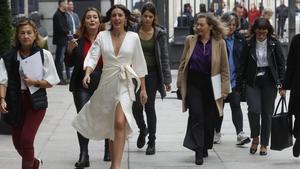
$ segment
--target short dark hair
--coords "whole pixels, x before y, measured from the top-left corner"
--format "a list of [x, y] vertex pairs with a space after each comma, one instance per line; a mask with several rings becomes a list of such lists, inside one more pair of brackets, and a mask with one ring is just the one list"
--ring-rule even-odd
[[235, 5], [233, 9], [233, 10], [235, 13], [237, 8], [242, 8], [243, 10], [243, 6], [242, 5], [238, 3], [238, 4]]
[[257, 18], [254, 22], [254, 23], [251, 29], [251, 34], [255, 35], [255, 30], [260, 29], [267, 29], [268, 31], [267, 37], [268, 35], [268, 37], [272, 35], [273, 35], [274, 31], [274, 30], [268, 19], [264, 18], [260, 17], [262, 18]]
[[67, 1], [65, 0], [58, 0], [58, 5], [62, 4], [60, 3]]

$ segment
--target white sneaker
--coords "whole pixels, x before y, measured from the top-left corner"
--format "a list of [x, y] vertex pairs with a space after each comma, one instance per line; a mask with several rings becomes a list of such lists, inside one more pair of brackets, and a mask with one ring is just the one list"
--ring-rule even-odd
[[237, 141], [236, 145], [243, 145], [249, 143], [251, 142], [249, 141], [251, 141], [249, 137], [245, 135], [245, 134], [242, 130], [237, 136]]
[[215, 132], [214, 137], [214, 142], [212, 143], [216, 144], [220, 144], [221, 142], [221, 133], [219, 132]]

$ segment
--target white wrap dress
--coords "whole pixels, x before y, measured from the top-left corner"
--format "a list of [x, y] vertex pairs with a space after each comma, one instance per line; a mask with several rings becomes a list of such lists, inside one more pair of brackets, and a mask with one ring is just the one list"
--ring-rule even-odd
[[114, 130], [115, 110], [118, 103], [120, 104], [127, 120], [126, 133], [127, 137], [132, 131], [133, 126], [135, 122], [132, 112], [132, 104], [135, 99], [135, 88], [132, 80], [135, 79], [138, 81], [138, 88], [140, 84], [139, 78], [144, 77], [147, 73], [147, 68], [146, 63], [138, 35], [136, 33], [128, 31], [125, 36], [120, 48], [119, 52], [116, 56], [114, 50], [110, 31], [104, 31], [99, 33], [95, 41], [89, 50], [84, 62], [84, 68], [88, 67], [95, 68], [99, 58], [102, 54], [103, 60], [103, 67], [100, 82], [98, 87], [90, 99], [81, 110], [72, 123], [73, 127], [86, 138], [97, 140], [101, 140], [107, 138], [114, 139]]

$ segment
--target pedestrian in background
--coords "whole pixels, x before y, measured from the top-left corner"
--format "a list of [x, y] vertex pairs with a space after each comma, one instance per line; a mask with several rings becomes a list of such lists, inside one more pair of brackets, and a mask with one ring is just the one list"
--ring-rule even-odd
[[[99, 83], [102, 71], [103, 63], [102, 58], [99, 59], [97, 65], [91, 75], [90, 74], [91, 80], [89, 85], [87, 89], [82, 85], [82, 81], [86, 72], [83, 69], [83, 63], [88, 51], [92, 44], [95, 40], [99, 32], [104, 30], [104, 25], [101, 20], [101, 15], [100, 11], [95, 8], [87, 8], [81, 20], [81, 25], [78, 31], [74, 36], [73, 40], [69, 41], [67, 51], [67, 55], [65, 58], [65, 63], [67, 66], [74, 67], [71, 78], [70, 82], [69, 89], [72, 93], [77, 113], [79, 113], [83, 106], [86, 104], [97, 88]], [[90, 166], [88, 148], [89, 139], [84, 137], [78, 131], [77, 133], [80, 149], [79, 160], [75, 163], [75, 167], [79, 168], [86, 167]], [[109, 146], [109, 139], [105, 139], [105, 146], [104, 161], [110, 161]]]
[[252, 26], [254, 24], [255, 20], [261, 16], [261, 14], [259, 10], [258, 10], [256, 5], [253, 3], [252, 2], [251, 7], [249, 11], [249, 17], [248, 15], [250, 26]]
[[288, 17], [288, 11], [289, 11], [287, 6], [284, 4], [284, 0], [281, 0], [280, 2], [280, 6], [277, 7], [275, 11], [275, 13], [277, 21], [277, 35], [281, 37], [279, 38], [283, 38], [285, 24], [286, 20]]
[[245, 37], [247, 37], [249, 34], [249, 24], [247, 20], [244, 16], [244, 7], [242, 5], [238, 4], [237, 3], [233, 9], [233, 13], [234, 11], [237, 16], [238, 16], [239, 20], [239, 28], [238, 26], [237, 31]]
[[285, 70], [285, 62], [280, 43], [276, 38], [272, 36], [274, 31], [268, 20], [264, 18], [257, 18], [255, 21], [251, 31], [252, 36], [243, 47], [241, 55], [242, 57], [240, 69], [237, 81], [237, 92], [241, 93], [243, 83], [246, 82], [246, 99], [248, 106], [248, 117], [250, 126], [252, 142], [250, 149], [250, 154], [255, 154], [257, 150], [258, 144], [260, 144], [260, 155], [267, 155], [267, 148], [269, 141], [271, 126], [271, 120], [274, 109], [274, 104], [277, 94], [277, 89], [282, 83]]
[[[157, 20], [156, 9], [153, 3], [149, 2], [143, 6], [141, 13], [142, 13], [142, 21], [138, 28], [137, 32], [139, 36], [147, 65], [148, 75], [145, 76], [145, 81], [148, 98], [147, 102], [144, 107], [143, 106], [138, 98], [133, 104], [133, 114], [134, 116], [140, 131], [137, 141], [137, 147], [142, 148], [145, 144], [145, 138], [149, 132], [148, 141], [148, 146], [146, 150], [146, 155], [150, 155], [155, 154], [155, 147], [156, 133], [157, 119], [156, 115], [155, 104], [156, 92], [159, 91], [162, 99], [166, 96], [166, 91], [171, 91], [171, 75], [169, 61], [167, 41], [167, 32], [160, 27], [157, 26], [156, 21]], [[145, 123], [143, 112], [144, 108], [145, 108], [147, 119], [147, 123]], [[139, 91], [136, 95], [136, 99], [140, 95]]]
[[68, 28], [66, 12], [67, 8], [67, 0], [58, 0], [58, 4], [59, 6], [53, 17], [53, 44], [56, 45], [55, 58], [55, 64], [60, 80], [60, 85], [66, 85], [67, 83], [65, 79], [64, 80], [63, 72], [64, 66], [63, 66], [65, 54], [67, 46], [67, 35], [69, 34], [69, 30]]
[[265, 19], [269, 19], [268, 20], [272, 26], [274, 30], [274, 25], [272, 19], [273, 13], [274, 13], [272, 9], [268, 8], [265, 8], [262, 13], [262, 17], [267, 18]]
[[[147, 75], [147, 68], [145, 59], [138, 34], [126, 30], [130, 27], [131, 13], [124, 5], [116, 4], [109, 9], [106, 14], [106, 18], [111, 24], [111, 28], [107, 31], [100, 32], [90, 49], [84, 61], [85, 76], [83, 80], [83, 86], [87, 87], [90, 81], [90, 76], [96, 66], [101, 55], [103, 59], [103, 67], [100, 82], [97, 89], [90, 99], [81, 110], [74, 120], [73, 125], [77, 131], [87, 138], [99, 140], [107, 138], [111, 139], [110, 148], [112, 164], [109, 169], [121, 169], [121, 164], [125, 142], [125, 140], [132, 131], [133, 126], [135, 122], [132, 112], [132, 104], [135, 99], [140, 99], [143, 106], [147, 101], [147, 96], [144, 77]], [[139, 98], [135, 98], [135, 88], [132, 79], [137, 80], [137, 89], [141, 88], [141, 93]]]
[[[68, 37], [68, 41], [72, 40], [73, 36], [79, 28], [80, 26], [80, 20], [78, 14], [74, 12], [74, 5], [72, 0], [68, 0], [66, 15], [67, 17], [68, 28], [69, 32]], [[70, 82], [71, 74], [71, 67], [70, 67], [65, 64], [66, 76], [67, 79], [66, 79], [68, 83]]]
[[[189, 115], [186, 135], [184, 141], [184, 146], [194, 151], [195, 151], [195, 162], [198, 166], [203, 164], [203, 158], [208, 156], [207, 150], [212, 148], [213, 144], [214, 129], [217, 116], [222, 116], [223, 112], [223, 100], [226, 98], [230, 91], [229, 66], [227, 57], [226, 44], [223, 38], [225, 34], [225, 29], [217, 18], [208, 13], [206, 14], [198, 14], [195, 22], [196, 34], [194, 35], [189, 35], [186, 39], [178, 71], [177, 86], [181, 93], [182, 97], [182, 109], [184, 113], [189, 108]], [[217, 86], [221, 91], [217, 94], [220, 96], [214, 97], [213, 88], [213, 82], [216, 90]], [[214, 76], [220, 83], [211, 80]]]
[[[299, 79], [300, 71], [299, 67], [300, 63], [299, 55], [300, 51], [299, 48], [300, 38], [300, 34], [296, 34], [293, 38], [290, 45], [289, 53], [287, 59], [287, 63], [286, 72], [283, 84], [283, 89], [288, 90], [290, 90], [290, 96], [288, 110], [289, 108], [289, 113], [294, 115], [295, 118], [294, 123], [293, 134], [296, 139], [293, 148], [293, 153], [294, 157], [299, 157], [300, 151], [300, 107], [299, 103], [300, 97], [300, 81]], [[283, 92], [284, 95], [285, 91], [281, 91]]]
[[[228, 59], [230, 71], [230, 79], [232, 91], [228, 96], [226, 100], [230, 103], [230, 105], [232, 116], [232, 120], [236, 130], [237, 138], [236, 145], [243, 145], [248, 143], [252, 140], [244, 133], [243, 128], [243, 114], [241, 108], [240, 101], [241, 103], [241, 98], [240, 94], [236, 92], [236, 87], [237, 73], [240, 69], [241, 52], [242, 48], [245, 43], [245, 38], [237, 31], [236, 31], [239, 26], [239, 19], [236, 14], [231, 12], [226, 12], [221, 17], [221, 22], [227, 27], [229, 31], [228, 31], [225, 39], [227, 50]], [[217, 117], [216, 132], [214, 138], [214, 143], [221, 143], [221, 132], [220, 132], [223, 120], [223, 116], [218, 118]]]
[[[52, 55], [49, 51], [43, 49], [44, 43], [42, 39], [39, 35], [35, 23], [28, 19], [22, 21], [17, 25], [15, 35], [15, 46], [1, 57], [4, 62], [0, 62], [0, 70], [4, 74], [0, 76], [0, 91], [1, 105], [0, 112], [2, 112], [3, 119], [12, 126], [12, 138], [14, 146], [17, 151], [22, 158], [22, 169], [38, 169], [42, 164], [41, 160], [35, 157], [34, 148], [34, 140], [38, 129], [45, 115], [48, 105], [46, 89], [51, 87], [59, 82], [59, 78], [56, 71]], [[31, 57], [40, 57], [42, 63], [41, 70], [37, 69], [33, 71], [42, 72], [42, 76], [41, 80], [36, 80], [28, 75], [24, 74], [24, 70], [21, 63], [23, 59], [27, 59]], [[28, 90], [33, 87], [38, 88], [33, 94]], [[40, 56], [31, 56], [37, 54]], [[33, 64], [32, 62], [28, 62], [26, 63]], [[36, 68], [34, 65], [31, 66]]]

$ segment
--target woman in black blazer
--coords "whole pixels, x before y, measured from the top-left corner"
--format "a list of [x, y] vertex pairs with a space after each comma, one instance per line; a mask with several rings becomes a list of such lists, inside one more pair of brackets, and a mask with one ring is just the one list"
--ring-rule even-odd
[[[103, 61], [100, 58], [97, 66], [92, 74], [90, 75], [91, 79], [88, 88], [86, 88], [82, 85], [82, 81], [84, 77], [85, 73], [83, 69], [83, 63], [86, 56], [90, 47], [96, 38], [100, 31], [104, 30], [104, 26], [101, 22], [101, 15], [99, 11], [95, 8], [88, 8], [85, 12], [83, 17], [81, 20], [82, 25], [80, 27], [78, 32], [73, 36], [79, 39], [73, 39], [68, 42], [67, 55], [65, 58], [65, 64], [70, 67], [74, 66], [70, 82], [69, 90], [72, 92], [74, 101], [76, 107], [77, 113], [80, 112], [81, 109], [90, 98], [93, 94], [97, 87], [101, 77]], [[77, 132], [79, 142], [80, 150], [79, 160], [75, 163], [75, 167], [80, 168], [89, 167], [88, 144], [89, 140]], [[110, 161], [109, 148], [109, 141], [107, 138], [105, 141], [105, 146], [104, 161]]]

